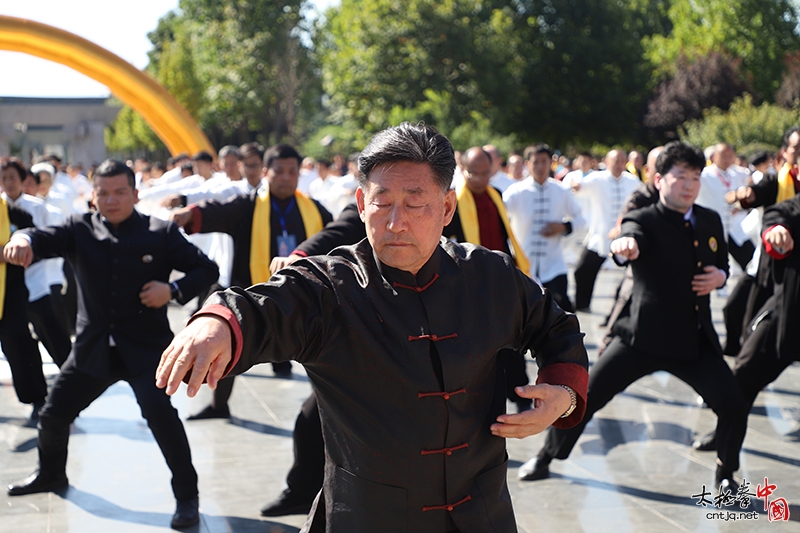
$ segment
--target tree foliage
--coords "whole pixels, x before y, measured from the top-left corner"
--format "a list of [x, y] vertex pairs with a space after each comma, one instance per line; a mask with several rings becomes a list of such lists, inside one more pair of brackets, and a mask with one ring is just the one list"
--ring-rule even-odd
[[781, 146], [783, 133], [790, 127], [800, 125], [800, 108], [787, 109], [766, 102], [756, 106], [749, 94], [734, 100], [728, 111], [717, 108], [708, 109], [701, 119], [689, 121], [680, 128], [680, 139], [695, 145], [703, 147], [720, 142], [727, 142], [737, 147], [737, 151], [744, 154], [752, 152], [755, 147], [763, 150], [765, 145], [776, 151]]
[[[723, 110], [746, 89], [757, 101], [774, 99], [791, 108], [800, 97], [800, 43], [797, 31], [798, 15], [793, 0], [346, 0], [319, 17], [312, 17], [309, 0], [180, 0], [179, 9], [163, 17], [149, 36], [153, 45], [147, 70], [186, 106], [216, 146], [258, 140], [266, 145], [286, 139], [322, 157], [361, 148], [376, 131], [402, 120], [434, 124], [460, 147], [487, 142], [510, 147], [541, 141], [560, 147], [641, 143], [676, 135], [679, 124], [702, 117], [702, 111], [713, 106]], [[136, 114], [124, 109], [109, 132], [109, 143], [117, 149], [153, 150], [163, 145]], [[334, 138], [333, 144], [318, 145], [326, 137]]]
[[797, 34], [798, 16], [797, 10], [792, 0], [672, 0], [667, 12], [672, 25], [671, 31], [666, 35], [656, 33], [644, 39], [645, 56], [656, 68], [658, 73], [663, 76], [674, 75], [681, 55], [693, 60], [715, 51], [725, 51], [733, 57], [741, 59], [743, 72], [751, 78], [751, 84], [759, 97], [771, 100], [781, 81], [785, 52], [800, 49], [800, 39]]
[[[469, 123], [477, 113], [490, 121], [493, 130], [504, 135], [516, 133], [526, 140], [545, 140], [556, 144], [575, 139], [633, 137], [649, 89], [642, 63], [641, 32], [651, 32], [662, 23], [643, 16], [644, 10], [626, 10], [622, 3], [606, 0], [518, 0], [512, 3], [475, 0], [414, 0], [409, 2], [344, 0], [339, 8], [331, 10], [318, 42], [324, 89], [331, 95], [331, 119], [364, 131], [366, 135], [387, 125], [391, 111], [398, 107], [412, 113], [427, 100], [426, 91], [449, 95], [447, 125]], [[651, 4], [642, 0], [636, 6]]]
[[749, 88], [739, 72], [739, 61], [731, 59], [719, 53], [712, 53], [706, 56], [700, 57], [691, 62], [684, 57], [679, 58], [677, 70], [673, 78], [660, 84], [648, 106], [648, 112], [644, 120], [644, 125], [656, 131], [660, 137], [673, 138], [677, 137], [677, 128], [686, 121], [698, 119], [703, 116], [703, 111], [712, 107], [727, 110], [736, 97], [740, 96]]

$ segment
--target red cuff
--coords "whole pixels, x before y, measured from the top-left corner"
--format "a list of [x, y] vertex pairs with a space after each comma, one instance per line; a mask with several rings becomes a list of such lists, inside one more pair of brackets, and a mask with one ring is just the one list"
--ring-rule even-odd
[[308, 257], [308, 254], [301, 250], [297, 249], [293, 251], [292, 251], [290, 255], [297, 255], [305, 258]]
[[187, 234], [192, 234], [200, 232], [202, 227], [202, 212], [197, 205], [193, 205], [189, 207], [192, 213], [192, 220], [184, 229]]
[[191, 317], [188, 323], [190, 323], [196, 318], [202, 316], [215, 316], [223, 319], [227, 322], [231, 329], [233, 334], [232, 343], [232, 350], [233, 356], [231, 361], [226, 368], [223, 377], [227, 376], [239, 361], [242, 351], [243, 340], [241, 327], [236, 317], [230, 309], [222, 305], [217, 304], [213, 304], [202, 308]]
[[789, 255], [792, 252], [790, 251], [784, 254], [783, 254], [776, 250], [770, 243], [766, 241], [765, 236], [768, 232], [777, 227], [783, 225], [777, 224], [768, 228], [763, 231], [761, 237], [764, 244], [766, 253], [772, 257], [779, 260], [783, 259]]
[[589, 375], [587, 370], [581, 365], [574, 363], [554, 363], [539, 370], [536, 384], [543, 383], [555, 385], [566, 385], [572, 388], [575, 392], [577, 396], [577, 402], [576, 407], [572, 414], [565, 418], [559, 418], [553, 423], [553, 427], [564, 429], [570, 428], [578, 424], [583, 418], [586, 408], [586, 403]]

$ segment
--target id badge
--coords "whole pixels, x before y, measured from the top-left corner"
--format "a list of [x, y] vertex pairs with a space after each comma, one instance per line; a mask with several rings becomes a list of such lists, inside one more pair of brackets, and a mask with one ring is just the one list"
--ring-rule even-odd
[[277, 257], [288, 257], [291, 252], [296, 248], [297, 244], [295, 235], [281, 235], [277, 237]]

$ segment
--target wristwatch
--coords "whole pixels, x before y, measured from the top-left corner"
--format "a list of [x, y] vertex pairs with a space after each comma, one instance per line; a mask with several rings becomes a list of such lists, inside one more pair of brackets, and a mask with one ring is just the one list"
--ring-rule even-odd
[[576, 408], [577, 404], [577, 396], [574, 390], [570, 387], [566, 385], [560, 384], [558, 386], [562, 387], [568, 391], [570, 395], [571, 403], [569, 407], [559, 418], [566, 418], [570, 416]]

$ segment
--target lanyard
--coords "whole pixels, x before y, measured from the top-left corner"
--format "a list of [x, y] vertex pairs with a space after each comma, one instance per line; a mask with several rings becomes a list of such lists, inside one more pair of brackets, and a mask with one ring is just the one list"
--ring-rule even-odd
[[291, 212], [294, 207], [296, 202], [294, 198], [292, 198], [285, 211], [282, 213], [277, 204], [274, 200], [271, 201], [272, 207], [279, 217], [279, 222], [281, 226], [282, 232], [284, 237], [288, 235], [285, 217]]
[[727, 179], [725, 174], [717, 167], [715, 166], [713, 170], [714, 170], [721, 182], [725, 185], [726, 189], [730, 189], [731, 184], [731, 180]]

